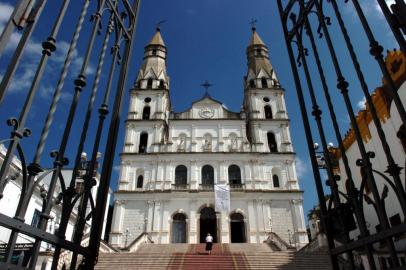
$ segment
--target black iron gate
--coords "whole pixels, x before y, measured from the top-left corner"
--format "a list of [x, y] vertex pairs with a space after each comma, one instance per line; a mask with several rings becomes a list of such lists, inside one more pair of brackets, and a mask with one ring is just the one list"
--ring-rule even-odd
[[[48, 243], [54, 247], [52, 269], [56, 269], [62, 251], [67, 250], [72, 252], [70, 269], [76, 269], [78, 264], [86, 269], [92, 269], [97, 261], [113, 163], [114, 159], [124, 92], [126, 87], [127, 73], [133, 45], [140, 0], [107, 0], [57, 1], [60, 9], [52, 14], [41, 14], [47, 4], [47, 0], [19, 0], [0, 37], [0, 56], [14, 33], [20, 31], [21, 37], [17, 46], [13, 51], [0, 85], [0, 107], [16, 73], [31, 36], [38, 23], [44, 19], [48, 24], [50, 34], [42, 44], [42, 54], [29, 88], [25, 97], [25, 101], [18, 118], [10, 118], [7, 123], [12, 129], [10, 137], [0, 142], [7, 143], [7, 154], [1, 159], [0, 180], [0, 199], [8, 183], [18, 177], [21, 177], [21, 194], [15, 216], [10, 217], [0, 213], [0, 227], [10, 229], [10, 238], [3, 250], [3, 259], [0, 263], [0, 269], [34, 269], [37, 262], [42, 242]], [[37, 124], [27, 120], [32, 110], [32, 105], [44, 75], [44, 71], [58, 46], [58, 40], [67, 12], [71, 10], [71, 14], [78, 16], [74, 32], [52, 96], [47, 114], [32, 161], [28, 161], [21, 143], [32, 134], [28, 126]], [[78, 74], [74, 82], [73, 96], [62, 133], [58, 134], [50, 134], [51, 125], [62, 121], [55, 121], [55, 112], [60, 106], [60, 99], [65, 90], [64, 86], [77, 48], [85, 47], [80, 70], [71, 70]], [[35, 192], [39, 192], [42, 199], [42, 210], [34, 227], [24, 223], [25, 214]], [[58, 150], [51, 153], [53, 168], [47, 171], [41, 166], [44, 147], [50, 136], [61, 138]], [[13, 255], [19, 247], [17, 240], [22, 235], [35, 239], [23, 259], [13, 261]], [[60, 207], [61, 215], [58, 231], [54, 234], [46, 232], [52, 209]], [[103, 134], [107, 137], [105, 147], [102, 151], [104, 156], [99, 179], [93, 178], [98, 165], [97, 159]], [[100, 96], [102, 101], [97, 111], [98, 117], [93, 125], [97, 127], [94, 137], [88, 138], [96, 97]], [[66, 240], [65, 236], [74, 206], [77, 210], [76, 221], [73, 240]], [[91, 158], [83, 169], [81, 157], [87, 138], [92, 143]], [[97, 58], [97, 66], [93, 81], [88, 81], [87, 72], [91, 58]], [[83, 108], [79, 107], [80, 95], [91, 84], [91, 91], [87, 105]], [[88, 246], [81, 246], [85, 225], [91, 218], [91, 224], [89, 242]], [[74, 161], [69, 163], [66, 153], [68, 144], [73, 142], [77, 147]], [[77, 133], [81, 134], [79, 140], [74, 136], [73, 121], [84, 115], [83, 125]], [[21, 162], [20, 176], [16, 175], [12, 169], [15, 154]], [[69, 164], [73, 169], [71, 179], [63, 179], [62, 170]], [[107, 70], [106, 85], [100, 85], [102, 70]], [[40, 187], [45, 176], [51, 178], [46, 187]], [[83, 29], [88, 22], [91, 30], [83, 36]], [[105, 121], [111, 109], [110, 124], [106, 126]], [[98, 184], [96, 197], [92, 197], [92, 190]], [[103, 64], [108, 61], [112, 64], [104, 69]], [[83, 258], [79, 264], [78, 256]], [[114, 94], [114, 101], [109, 97]], [[89, 204], [92, 210], [87, 211]], [[61, 189], [57, 193], [57, 185]]]
[[[406, 33], [406, 5], [404, 0], [396, 0], [390, 8], [384, 0], [361, 1], [357, 0], [285, 0], [278, 0], [278, 7], [283, 29], [305, 129], [307, 142], [314, 174], [321, 212], [321, 222], [326, 233], [334, 269], [339, 269], [338, 258], [347, 253], [348, 269], [357, 269], [354, 259], [355, 252], [362, 252], [367, 259], [370, 269], [379, 269], [374, 260], [374, 243], [385, 242], [393, 269], [400, 269], [399, 254], [394, 245], [394, 236], [406, 232], [406, 225], [403, 219], [399, 225], [391, 226], [385, 208], [385, 199], [391, 187], [396, 195], [401, 213], [406, 217], [406, 193], [400, 177], [402, 169], [392, 155], [393, 150], [389, 144], [384, 131], [364, 75], [363, 70], [347, 28], [342, 11], [344, 5], [353, 10], [359, 20], [365, 36], [370, 43], [369, 52], [376, 61], [382, 73], [386, 83], [385, 87], [399, 114], [402, 125], [406, 124], [406, 111], [397, 92], [397, 88], [384, 61], [383, 48], [377, 41], [364, 13], [362, 4], [369, 5], [376, 4], [382, 11], [402, 52], [406, 54], [406, 43], [404, 37]], [[362, 91], [373, 122], [387, 162], [387, 170], [383, 173], [374, 169], [373, 163], [374, 153], [366, 149], [349, 94], [353, 88], [344, 77], [345, 71], [340, 62], [342, 56], [337, 53], [337, 47], [333, 39], [339, 36], [343, 38], [339, 41], [346, 47], [353, 69], [361, 87], [355, 86], [353, 91]], [[341, 93], [360, 155], [356, 163], [363, 177], [358, 186], [354, 180], [355, 175], [347, 155], [336, 114], [338, 104], [332, 100], [330, 84], [326, 75], [329, 68], [336, 76], [335, 86]], [[316, 137], [320, 138], [328, 179], [328, 185], [331, 191], [331, 200], [326, 204], [314, 143]], [[347, 179], [341, 179], [335, 172], [337, 165], [332, 156], [332, 148], [327, 143], [326, 128], [331, 128], [335, 136]], [[371, 234], [366, 223], [363, 208], [364, 202], [374, 206], [381, 231]], [[324, 95], [325, 109], [329, 112], [331, 127], [326, 127], [327, 120], [323, 122], [320, 99]], [[311, 122], [308, 115], [308, 107], [311, 107], [317, 131], [317, 137], [313, 132]], [[356, 227], [359, 231], [359, 239], [350, 239], [349, 232]], [[382, 192], [377, 188], [376, 175], [386, 183]], [[347, 181], [347, 192], [339, 188], [337, 181]], [[337, 25], [333, 36], [330, 24], [333, 19]], [[307, 104], [304, 92], [306, 88], [310, 96], [310, 105]], [[327, 57], [321, 57], [320, 46], [324, 46]], [[366, 187], [371, 190], [372, 198], [364, 195]], [[306, 81], [306, 87], [302, 86], [301, 80]], [[339, 240], [342, 244], [337, 246], [335, 240]], [[315, 64], [310, 67], [309, 61]], [[332, 17], [327, 16], [330, 12]]]

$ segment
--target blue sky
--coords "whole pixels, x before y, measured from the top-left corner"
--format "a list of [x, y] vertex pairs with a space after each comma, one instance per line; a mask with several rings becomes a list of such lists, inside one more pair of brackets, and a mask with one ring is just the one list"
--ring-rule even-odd
[[[182, 111], [189, 107], [192, 102], [202, 96], [204, 91], [200, 85], [206, 79], [213, 83], [210, 93], [214, 98], [223, 102], [230, 110], [239, 111], [243, 101], [243, 77], [246, 72], [246, 58], [245, 51], [251, 35], [250, 22], [253, 18], [257, 20], [257, 28], [260, 35], [269, 48], [271, 61], [282, 85], [286, 90], [286, 98], [288, 113], [291, 120], [291, 132], [295, 150], [298, 156], [298, 168], [301, 187], [304, 191], [304, 207], [306, 213], [317, 201], [295, 89], [289, 64], [275, 0], [203, 0], [144, 0], [141, 9], [133, 54], [130, 66], [127, 89], [131, 88], [142, 61], [143, 49], [154, 33], [156, 23], [161, 20], [167, 20], [162, 26], [162, 34], [168, 48], [168, 72], [171, 79], [171, 100], [175, 111]], [[27, 126], [33, 130], [33, 137], [22, 139], [28, 162], [31, 161], [52, 95], [78, 16], [81, 1], [72, 1], [71, 5], [63, 25], [63, 30], [58, 37], [58, 48], [48, 65], [44, 78], [34, 102]], [[10, 131], [5, 122], [10, 116], [18, 117], [23, 101], [22, 97], [27, 93], [41, 53], [41, 42], [49, 35], [51, 20], [42, 20], [35, 31], [12, 84], [0, 109], [0, 140], [9, 137]], [[64, 87], [62, 96], [41, 163], [45, 167], [53, 166], [48, 152], [59, 147], [58, 135], [63, 131], [73, 91], [72, 80], [78, 75], [86, 45], [85, 39], [90, 31], [89, 14], [86, 22], [74, 60]], [[368, 44], [361, 29], [351, 3], [342, 5], [342, 11], [357, 52], [363, 64], [364, 72], [371, 90], [380, 85], [381, 78], [376, 61], [368, 54]], [[333, 18], [331, 30], [344, 73], [350, 84], [350, 94], [355, 108], [359, 109], [363, 105], [361, 92], [335, 20]], [[397, 47], [384, 19], [376, 4], [376, 0], [361, 0], [364, 10], [379, 40], [386, 50]], [[326, 72], [334, 102], [339, 107], [338, 114], [342, 135], [349, 128], [349, 121], [343, 109], [342, 99], [335, 87], [336, 79], [330, 64], [326, 64]], [[83, 118], [84, 110], [80, 110], [74, 124], [73, 134], [66, 155], [69, 159], [73, 160]], [[80, 106], [85, 107], [90, 93], [92, 80], [98, 60], [93, 55], [88, 72], [88, 85], [81, 95]], [[0, 58], [0, 75], [4, 73], [13, 48], [17, 43], [20, 34], [14, 33], [10, 46]], [[0, 1], [0, 30], [7, 20], [15, 1]], [[60, 1], [49, 1], [42, 16], [52, 17], [59, 8]], [[85, 149], [86, 153], [91, 151], [95, 125], [92, 125]], [[124, 135], [122, 122], [116, 161], [116, 169], [119, 163], [118, 155], [122, 148]], [[324, 103], [319, 82], [315, 78], [315, 88], [322, 107]], [[330, 60], [322, 39], [320, 52], [323, 59]], [[123, 110], [123, 120], [128, 109], [128, 92], [127, 90]], [[114, 190], [117, 180], [117, 170], [115, 170], [111, 184]], [[330, 128], [327, 134], [329, 141], [336, 142]], [[102, 91], [107, 75], [106, 71], [102, 74], [101, 87]], [[312, 57], [308, 59], [311, 71], [315, 71]], [[330, 8], [326, 2], [326, 14], [332, 15]], [[89, 8], [94, 12], [94, 0]], [[100, 97], [96, 101], [96, 106], [100, 106]], [[325, 125], [329, 123], [329, 118], [324, 118]], [[94, 50], [98, 52], [101, 46], [95, 46]], [[110, 65], [107, 60], [104, 71]], [[312, 121], [314, 136], [316, 130]], [[104, 143], [100, 150], [104, 153]], [[94, 123], [97, 115], [93, 114]], [[313, 31], [318, 27], [314, 24]]]

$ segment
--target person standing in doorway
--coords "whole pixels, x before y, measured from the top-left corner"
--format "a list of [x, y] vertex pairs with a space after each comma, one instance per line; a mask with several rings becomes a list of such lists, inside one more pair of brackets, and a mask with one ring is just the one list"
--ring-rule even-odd
[[211, 233], [208, 233], [205, 240], [206, 240], [206, 251], [208, 251], [209, 256], [211, 253], [213, 242], [213, 237], [209, 234]]

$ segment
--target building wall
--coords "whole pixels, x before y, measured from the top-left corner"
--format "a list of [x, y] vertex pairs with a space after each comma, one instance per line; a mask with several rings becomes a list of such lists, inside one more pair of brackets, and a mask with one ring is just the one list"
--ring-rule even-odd
[[[143, 232], [150, 234], [156, 243], [171, 243], [171, 219], [175, 213], [184, 213], [188, 218], [187, 235], [188, 243], [197, 243], [199, 239], [199, 210], [204, 205], [214, 205], [214, 192], [205, 190], [202, 184], [202, 167], [210, 164], [214, 170], [214, 184], [229, 184], [228, 167], [236, 164], [241, 170], [241, 185], [234, 187], [230, 184], [231, 192], [231, 209], [229, 213], [218, 213], [219, 242], [230, 243], [229, 218], [233, 211], [237, 211], [244, 215], [247, 232], [247, 243], [262, 243], [270, 232], [275, 232], [287, 242], [301, 246], [308, 242], [304, 222], [302, 195], [295, 167], [295, 155], [291, 141], [289, 120], [286, 111], [284, 96], [284, 90], [280, 85], [268, 57], [268, 49], [255, 31], [247, 51], [248, 61], [248, 72], [244, 79], [244, 99], [240, 112], [230, 111], [225, 105], [211, 97], [208, 92], [200, 99], [192, 103], [190, 108], [182, 112], [172, 112], [169, 95], [169, 78], [166, 73], [166, 49], [159, 29], [145, 49], [144, 61], [130, 95], [129, 115], [126, 124], [125, 144], [121, 156], [121, 166], [116, 195], [110, 244], [119, 247], [127, 246]], [[184, 165], [187, 169], [187, 186], [175, 186], [175, 172], [178, 165]], [[137, 187], [137, 181], [141, 175], [143, 180], [142, 186]], [[278, 178], [280, 184], [275, 186], [273, 178]], [[144, 113], [147, 106], [151, 109], [149, 115]], [[156, 56], [158, 48], [163, 55]], [[265, 108], [270, 108], [268, 114]]]
[[[387, 95], [385, 94], [384, 87], [379, 87], [372, 96], [372, 97], [378, 113], [386, 139], [390, 147], [392, 156], [394, 160], [399, 166], [404, 168], [406, 160], [406, 154], [400, 140], [397, 135], [402, 124], [394, 102], [389, 100]], [[369, 111], [363, 110], [357, 116], [364, 142], [367, 152], [372, 152], [376, 155], [371, 160], [372, 166], [374, 170], [384, 174], [393, 181], [393, 178], [386, 172], [388, 164], [384, 151], [375, 126], [369, 115]], [[346, 153], [353, 176], [355, 186], [359, 189], [362, 179], [360, 169], [356, 164], [357, 159], [361, 157], [357, 144], [354, 139], [351, 129], [347, 134], [344, 140], [344, 144], [346, 148]], [[394, 190], [387, 183], [378, 173], [374, 172], [374, 177], [379, 192], [381, 195], [385, 184], [389, 189], [388, 195], [385, 200], [385, 208], [389, 219], [393, 218], [395, 215], [399, 215], [402, 221], [405, 219]], [[368, 229], [372, 233], [376, 232], [379, 223], [376, 212], [373, 207], [364, 201], [364, 211]], [[404, 78], [406, 64], [403, 63], [400, 69], [401, 74], [391, 74], [397, 85], [399, 86], [398, 93], [403, 104], [406, 104], [406, 84], [403, 79], [399, 82], [399, 78]], [[339, 161], [340, 173], [342, 181], [338, 182], [340, 190], [347, 192], [345, 185], [346, 181], [346, 177], [344, 165], [341, 158]], [[395, 237], [395, 245], [397, 250], [402, 251], [406, 250], [406, 242], [404, 237]], [[387, 66], [392, 61], [401, 57], [401, 52], [390, 52], [387, 61]], [[350, 233], [351, 239], [356, 239], [360, 233], [357, 229]], [[383, 245], [378, 243], [374, 245], [377, 250], [384, 249]], [[403, 168], [400, 175], [400, 179], [406, 179], [405, 171]], [[374, 198], [368, 190], [365, 192], [369, 197]], [[403, 180], [402, 181], [403, 189], [405, 184]]]
[[[171, 243], [171, 228], [173, 215], [177, 213], [184, 213], [187, 218], [187, 243], [199, 243], [199, 209], [214, 205], [214, 193], [205, 192], [186, 194], [182, 192], [142, 193], [124, 192], [116, 192], [114, 225], [114, 229], [111, 233], [110, 244], [120, 247], [128, 245], [146, 230], [151, 236], [155, 243]], [[222, 212], [218, 214], [219, 233], [218, 240], [224, 243], [230, 243], [230, 222], [229, 217], [231, 213], [235, 212], [241, 213], [245, 220], [247, 243], [261, 243], [267, 239], [267, 233], [275, 232], [286, 241], [299, 246], [306, 242], [302, 235], [306, 233], [304, 224], [296, 221], [301, 219], [301, 192], [283, 193], [284, 194], [259, 192], [255, 194], [246, 194], [242, 192], [232, 192], [231, 197], [231, 209], [230, 213]]]

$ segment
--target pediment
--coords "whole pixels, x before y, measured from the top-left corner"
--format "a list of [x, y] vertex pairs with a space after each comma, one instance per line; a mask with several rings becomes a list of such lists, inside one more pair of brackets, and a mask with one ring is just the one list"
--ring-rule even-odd
[[204, 105], [209, 106], [222, 106], [222, 103], [216, 100], [215, 100], [209, 96], [207, 96], [197, 101], [193, 102], [193, 104], [192, 108], [196, 106], [200, 106]]
[[208, 95], [207, 95], [197, 101], [193, 102], [192, 107], [186, 111], [181, 113], [176, 114], [175, 118], [180, 119], [223, 119], [232, 118], [234, 119], [239, 117], [239, 113], [235, 113], [230, 111], [220, 102], [214, 99]]

